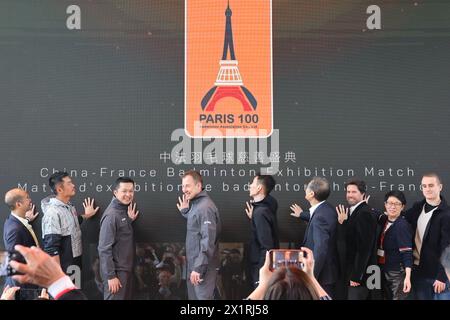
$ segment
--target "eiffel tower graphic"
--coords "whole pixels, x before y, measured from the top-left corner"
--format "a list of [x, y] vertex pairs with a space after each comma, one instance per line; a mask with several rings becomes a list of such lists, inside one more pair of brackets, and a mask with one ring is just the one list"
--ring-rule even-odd
[[[231, 20], [232, 13], [228, 0], [228, 5], [225, 11], [226, 21], [224, 44], [222, 59], [220, 61], [220, 69], [214, 86], [206, 93], [201, 102], [202, 110], [211, 112], [214, 111], [216, 103], [220, 100], [227, 97], [232, 97], [240, 101], [244, 111], [248, 112], [256, 110], [257, 102], [255, 98], [249, 90], [245, 88], [238, 67], [238, 62], [236, 58], [234, 50], [232, 29]], [[227, 60], [228, 50], [230, 55], [230, 60]]]

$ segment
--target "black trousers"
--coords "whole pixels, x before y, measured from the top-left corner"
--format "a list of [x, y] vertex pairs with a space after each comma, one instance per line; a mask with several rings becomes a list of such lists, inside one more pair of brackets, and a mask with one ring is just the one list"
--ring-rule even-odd
[[387, 300], [404, 300], [408, 299], [409, 293], [403, 293], [403, 284], [405, 279], [406, 273], [402, 267], [401, 270], [395, 271], [383, 271], [384, 280], [383, 282], [384, 286], [384, 290]]
[[356, 287], [348, 286], [347, 291], [348, 289], [348, 300], [367, 300], [369, 297], [369, 291], [367, 287], [363, 284], [360, 284], [362, 285]]
[[258, 263], [252, 263], [250, 269], [250, 280], [253, 289], [254, 289], [258, 286], [259, 278], [259, 272], [262, 265]]
[[336, 297], [336, 285], [334, 284], [325, 284], [320, 286], [326, 291], [330, 298], [335, 299]]

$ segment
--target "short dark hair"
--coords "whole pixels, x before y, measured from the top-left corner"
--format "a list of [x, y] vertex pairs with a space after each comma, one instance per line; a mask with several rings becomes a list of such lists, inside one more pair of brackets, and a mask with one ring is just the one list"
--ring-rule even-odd
[[422, 175], [422, 180], [425, 177], [433, 177], [437, 179], [440, 185], [441, 184], [442, 184], [440, 176], [437, 173], [433, 172], [427, 172]]
[[450, 244], [443, 252], [441, 258], [441, 263], [443, 267], [444, 267], [448, 274], [449, 272], [450, 274]]
[[302, 270], [296, 267], [290, 266], [288, 267], [283, 267], [276, 270], [272, 275], [268, 283], [268, 288], [264, 296], [264, 300], [319, 300], [320, 297], [311, 278]]
[[353, 185], [356, 186], [360, 193], [364, 194], [367, 192], [367, 188], [366, 183], [362, 180], [354, 179], [349, 181], [345, 184], [345, 188], [346, 190], [349, 185]]
[[61, 171], [57, 171], [50, 176], [49, 181], [49, 185], [52, 191], [56, 196], [57, 194], [57, 189], [58, 185], [62, 183], [64, 178], [66, 177], [70, 177], [70, 175], [66, 172]]
[[386, 203], [389, 198], [390, 197], [394, 197], [400, 201], [403, 205], [406, 205], [407, 201], [406, 202], [406, 198], [403, 192], [401, 191], [395, 190], [393, 190], [385, 194], [384, 200]]
[[134, 186], [135, 184], [134, 180], [128, 177], [120, 177], [116, 179], [113, 185], [113, 190], [116, 191], [119, 187], [121, 183], [132, 183]]
[[327, 199], [329, 197], [330, 193], [330, 188], [329, 183], [326, 178], [320, 177], [314, 177], [308, 184], [307, 189], [309, 189], [314, 192], [314, 197], [319, 201], [323, 201]]
[[198, 171], [194, 170], [189, 170], [185, 172], [182, 178], [183, 179], [187, 177], [187, 176], [191, 176], [194, 180], [197, 183], [201, 183], [202, 187], [203, 185], [203, 180], [201, 175]]
[[267, 195], [274, 189], [276, 182], [272, 175], [263, 175], [259, 173], [257, 173], [255, 177], [257, 178], [258, 183], [262, 185], [264, 190], [264, 194]]

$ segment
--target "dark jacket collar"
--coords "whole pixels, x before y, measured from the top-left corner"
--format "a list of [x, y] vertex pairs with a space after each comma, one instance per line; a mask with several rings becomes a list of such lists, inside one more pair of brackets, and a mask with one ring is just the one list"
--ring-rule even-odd
[[252, 202], [253, 206], [266, 206], [274, 213], [276, 213], [278, 206], [277, 200], [269, 194], [263, 200], [256, 202]]
[[353, 213], [360, 209], [366, 205], [367, 205], [367, 202], [365, 201], [363, 201], [359, 203], [355, 208], [353, 212]]
[[207, 197], [208, 197], [208, 195], [205, 189], [202, 189], [202, 191], [194, 197], [191, 201], [192, 203], [192, 201], [195, 202], [202, 198]]
[[[448, 208], [448, 205], [444, 197], [441, 194], [440, 199], [441, 197], [441, 201], [436, 210], [437, 211], [439, 211], [444, 210]], [[416, 209], [421, 211], [426, 202], [426, 201], [425, 197], [424, 199], [418, 202], [416, 202]]]
[[114, 208], [122, 210], [126, 210], [128, 207], [129, 206], [122, 203], [115, 197], [114, 196], [111, 202], [111, 206]]
[[12, 220], [21, 224], [21, 222], [17, 217], [12, 214], [12, 212], [11, 212], [8, 218]]

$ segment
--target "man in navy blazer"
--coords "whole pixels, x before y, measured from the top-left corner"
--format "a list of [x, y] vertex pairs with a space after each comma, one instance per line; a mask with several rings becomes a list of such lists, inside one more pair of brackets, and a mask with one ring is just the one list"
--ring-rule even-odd
[[307, 216], [309, 220], [304, 239], [303, 246], [312, 250], [315, 258], [314, 274], [319, 283], [331, 298], [335, 295], [335, 284], [339, 275], [339, 270], [338, 255], [336, 241], [337, 215], [334, 207], [326, 201], [330, 194], [330, 188], [329, 183], [325, 178], [319, 177], [315, 177], [309, 182], [305, 192], [305, 199], [310, 203], [311, 207], [308, 212], [304, 212], [296, 203], [290, 207], [295, 212], [291, 215], [298, 217]]
[[[10, 252], [14, 250], [15, 245], [32, 246], [39, 246], [39, 242], [30, 223], [39, 213], [33, 214], [34, 208], [28, 193], [22, 189], [16, 188], [8, 191], [5, 195], [5, 202], [12, 212], [7, 218], [4, 225], [4, 232], [3, 234], [5, 249]], [[34, 299], [38, 293], [38, 287], [31, 285], [22, 285], [19, 293], [20, 299]], [[15, 286], [20, 286], [10, 277], [8, 277], [5, 282], [6, 285]]]

